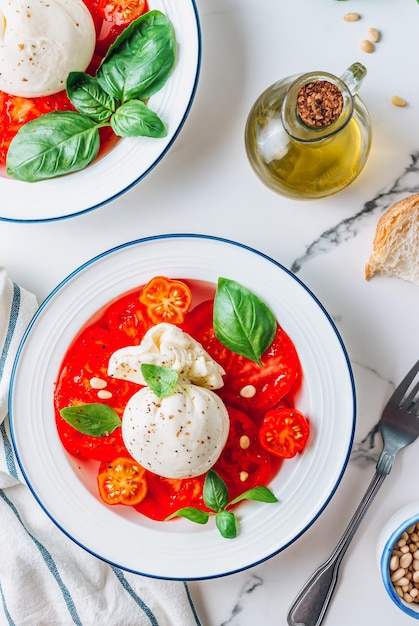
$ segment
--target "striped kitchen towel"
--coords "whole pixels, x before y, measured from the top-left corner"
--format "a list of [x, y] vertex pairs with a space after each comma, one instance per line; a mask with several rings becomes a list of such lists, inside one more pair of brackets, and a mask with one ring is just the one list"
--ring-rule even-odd
[[127, 572], [98, 559], [77, 545], [58, 529], [41, 508], [24, 482], [12, 447], [7, 412], [8, 391], [14, 358], [20, 341], [37, 307], [35, 297], [9, 279], [5, 269], [0, 267], [0, 598], [0, 624], [11, 626], [155, 626], [201, 626], [185, 582], [152, 579]]

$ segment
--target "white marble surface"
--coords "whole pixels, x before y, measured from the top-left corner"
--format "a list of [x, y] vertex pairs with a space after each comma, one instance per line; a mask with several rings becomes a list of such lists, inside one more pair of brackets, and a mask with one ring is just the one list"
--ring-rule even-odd
[[[345, 343], [354, 370], [358, 407], [356, 448], [373, 427], [390, 392], [419, 356], [419, 291], [416, 285], [378, 276], [368, 283], [364, 280], [364, 269], [378, 218], [392, 202], [419, 190], [419, 82], [417, 68], [419, 53], [419, 6], [415, 0], [260, 0], [197, 0], [203, 39], [202, 69], [197, 94], [188, 120], [170, 153], [143, 182], [114, 202], [98, 210], [65, 221], [27, 224], [0, 222], [0, 260], [14, 280], [37, 294], [40, 301], [71, 271], [95, 255], [118, 244], [148, 235], [179, 232], [207, 233], [233, 239], [263, 251], [297, 273], [332, 315]], [[361, 176], [342, 193], [324, 200], [301, 202], [280, 197], [263, 186], [250, 169], [244, 152], [243, 133], [248, 111], [259, 93], [279, 78], [293, 73], [322, 69], [339, 75], [356, 59], [367, 65], [368, 74], [360, 92], [372, 115], [374, 138], [369, 160]], [[190, 588], [203, 626], [285, 626], [288, 606], [313, 570], [328, 556], [353, 513], [374, 472], [373, 460], [362, 462], [363, 454], [357, 454], [350, 464], [333, 499], [315, 524], [293, 545], [264, 564], [229, 577], [191, 583]], [[387, 597], [379, 577], [375, 552], [377, 535], [384, 521], [400, 506], [419, 498], [419, 484], [415, 478], [419, 465], [419, 443], [404, 449], [371, 507], [345, 557], [335, 595], [324, 623], [349, 626], [355, 621], [373, 626], [401, 626], [413, 620], [398, 613]], [[367, 56], [358, 46], [370, 25], [383, 33], [375, 52]], [[394, 108], [389, 99], [396, 93], [408, 101], [407, 108]], [[341, 18], [349, 11], [359, 12], [363, 19], [351, 25]]]

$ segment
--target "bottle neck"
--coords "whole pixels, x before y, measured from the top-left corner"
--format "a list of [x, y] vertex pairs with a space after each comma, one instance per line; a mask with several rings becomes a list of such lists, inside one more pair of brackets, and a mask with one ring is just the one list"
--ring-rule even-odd
[[281, 114], [284, 127], [288, 134], [296, 140], [304, 142], [313, 142], [325, 139], [335, 134], [344, 128], [352, 117], [354, 105], [352, 95], [345, 83], [333, 74], [312, 72], [299, 77], [289, 86], [283, 102]]

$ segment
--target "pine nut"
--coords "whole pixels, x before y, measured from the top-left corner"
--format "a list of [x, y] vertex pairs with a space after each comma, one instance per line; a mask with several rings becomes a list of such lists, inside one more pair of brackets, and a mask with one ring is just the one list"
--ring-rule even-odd
[[398, 580], [397, 579], [398, 584], [402, 587], [403, 591], [408, 591], [409, 580], [404, 575], [403, 577]]
[[366, 40], [362, 40], [360, 46], [361, 50], [367, 53], [372, 53], [375, 49], [374, 43], [369, 40], [365, 39]]
[[408, 603], [412, 603], [414, 600], [410, 594], [411, 593], [405, 592], [403, 596], [404, 601]]
[[245, 482], [248, 478], [249, 475], [248, 472], [244, 471], [241, 471], [239, 475], [240, 479], [241, 482]]
[[415, 571], [419, 571], [419, 560], [415, 558], [415, 555], [412, 556], [414, 556], [414, 560], [413, 561], [412, 566]]
[[405, 107], [407, 104], [406, 100], [405, 100], [399, 96], [392, 96], [391, 100], [392, 104], [398, 107]]
[[395, 571], [391, 577], [391, 581], [394, 582], [398, 582], [405, 576], [405, 572], [404, 568], [399, 568], [399, 569]]
[[240, 396], [246, 398], [250, 398], [254, 397], [256, 393], [256, 389], [254, 385], [248, 385], [244, 386], [240, 391]]
[[412, 554], [409, 552], [410, 553], [403, 554], [401, 558], [400, 559], [400, 567], [407, 569], [411, 564], [413, 560]]
[[378, 30], [375, 28], [369, 28], [368, 31], [368, 37], [370, 38], [372, 42], [376, 43], [378, 42], [380, 38], [380, 34]]
[[239, 444], [241, 449], [245, 450], [245, 449], [249, 448], [250, 444], [250, 438], [246, 435], [242, 435], [239, 440]]
[[344, 15], [343, 19], [348, 22], [354, 22], [359, 20], [360, 19], [360, 15], [357, 13], [355, 13], [351, 12], [353, 13], [348, 13]]
[[399, 567], [400, 560], [398, 555], [393, 554], [391, 557], [389, 564], [389, 567], [392, 572], [396, 571]]
[[97, 393], [98, 398], [103, 399], [109, 399], [112, 397], [112, 393], [109, 391], [105, 389], [100, 389]]
[[413, 574], [413, 578], [412, 576], [414, 582], [417, 583], [419, 582], [419, 571], [415, 571]]

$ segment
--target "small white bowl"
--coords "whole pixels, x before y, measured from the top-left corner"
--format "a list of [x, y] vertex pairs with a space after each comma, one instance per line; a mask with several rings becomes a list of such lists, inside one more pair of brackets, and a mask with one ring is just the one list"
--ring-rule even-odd
[[377, 554], [381, 576], [386, 592], [396, 606], [405, 614], [419, 620], [419, 603], [413, 602], [409, 603], [399, 597], [391, 580], [391, 574], [389, 565], [393, 548], [403, 533], [409, 528], [419, 521], [419, 502], [415, 502], [403, 507], [392, 516], [390, 518], [385, 525], [380, 534], [377, 546]]

